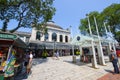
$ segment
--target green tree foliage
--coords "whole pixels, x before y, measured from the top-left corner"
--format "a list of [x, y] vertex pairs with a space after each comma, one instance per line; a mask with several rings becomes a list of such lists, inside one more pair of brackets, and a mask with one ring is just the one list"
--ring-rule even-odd
[[52, 17], [55, 13], [55, 8], [53, 6], [53, 1], [55, 0], [0, 0], [0, 21], [3, 22], [3, 25], [1, 30], [4, 31], [6, 31], [8, 27], [11, 27], [7, 25], [9, 24], [8, 23], [12, 20], [15, 20], [17, 24], [17, 26], [16, 26], [11, 30], [9, 31], [12, 32], [13, 32], [17, 30], [22, 27], [27, 28], [35, 27], [37, 29], [41, 29], [43, 30], [41, 26], [42, 25], [46, 23], [48, 21], [52, 19]]
[[[81, 31], [81, 32], [85, 33], [83, 32], [88, 32], [89, 33], [88, 19], [89, 16], [90, 23], [92, 34], [96, 35], [97, 34], [96, 29], [94, 18], [95, 17], [97, 21], [98, 22], [100, 22], [96, 24], [99, 26], [102, 26], [102, 22], [103, 23], [100, 16], [100, 13], [96, 11], [92, 11], [94, 12], [90, 12], [89, 14], [86, 14], [86, 18], [84, 19], [82, 19], [80, 20], [81, 24], [79, 27], [79, 28]], [[102, 27], [98, 27], [99, 30], [101, 35], [104, 33], [102, 32], [104, 32]]]
[[118, 41], [118, 35], [120, 38], [120, 36], [117, 32], [119, 29], [120, 31], [120, 4], [113, 4], [111, 5], [106, 8], [105, 8], [101, 14], [104, 19], [102, 19], [108, 23], [106, 24], [110, 26], [110, 29], [114, 35], [114, 36]]
[[115, 33], [117, 35], [115, 36], [119, 43], [120, 45], [120, 31], [119, 31]]
[[[106, 8], [100, 13], [96, 11], [91, 12], [89, 13], [89, 17], [91, 25], [91, 27], [93, 34], [96, 34], [96, 31], [94, 19], [93, 17], [95, 16], [97, 21], [99, 31], [101, 36], [105, 35], [105, 31], [104, 23], [105, 21], [107, 27], [109, 24], [110, 28], [110, 29], [114, 35], [114, 37], [118, 40], [119, 39], [118, 36], [120, 37], [119, 33], [118, 35], [119, 32], [118, 32], [120, 29], [120, 4], [113, 4], [111, 5]], [[80, 20], [80, 24], [79, 28], [81, 31], [82, 32], [89, 32], [88, 26], [87, 15], [86, 18]]]

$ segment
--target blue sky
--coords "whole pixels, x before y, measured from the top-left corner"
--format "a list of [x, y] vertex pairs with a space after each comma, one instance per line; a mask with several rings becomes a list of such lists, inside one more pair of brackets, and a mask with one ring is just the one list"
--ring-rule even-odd
[[[91, 12], [94, 11], [98, 11], [100, 12], [105, 8], [113, 3], [120, 3], [120, 0], [55, 0], [54, 2], [54, 6], [56, 9], [56, 14], [54, 15], [52, 20], [58, 25], [62, 27], [64, 29], [69, 28], [69, 26], [72, 26], [72, 36], [79, 33], [78, 27], [80, 24], [80, 19], [85, 18], [85, 16], [86, 14]], [[24, 28], [26, 29], [21, 28], [20, 30], [19, 28], [19, 31], [23, 31], [30, 32], [31, 30], [32, 29]], [[13, 22], [8, 25], [9, 26], [13, 27], [15, 26], [15, 22]]]
[[71, 24], [72, 28], [72, 35], [78, 34], [79, 32], [78, 27], [80, 24], [80, 19], [85, 18], [85, 16], [88, 12], [89, 13], [93, 11], [97, 11], [100, 12], [104, 10], [102, 9], [106, 9], [105, 8], [113, 3], [120, 3], [120, 0], [55, 0], [54, 5], [56, 8], [56, 14], [54, 15], [52, 20], [58, 25], [65, 29], [69, 27]]

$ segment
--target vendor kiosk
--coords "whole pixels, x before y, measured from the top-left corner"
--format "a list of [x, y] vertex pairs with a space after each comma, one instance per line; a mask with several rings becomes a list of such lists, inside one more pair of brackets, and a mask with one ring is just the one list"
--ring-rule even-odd
[[[20, 37], [16, 35], [11, 33], [0, 32], [0, 80], [4, 80], [5, 77], [11, 78], [9, 77], [14, 76], [15, 72], [15, 68], [16, 68], [20, 65], [16, 62], [17, 58], [16, 55], [19, 53], [17, 52], [21, 50], [16, 51], [17, 48], [22, 49], [26, 48], [26, 44], [19, 38]], [[19, 54], [21, 54], [20, 52]]]

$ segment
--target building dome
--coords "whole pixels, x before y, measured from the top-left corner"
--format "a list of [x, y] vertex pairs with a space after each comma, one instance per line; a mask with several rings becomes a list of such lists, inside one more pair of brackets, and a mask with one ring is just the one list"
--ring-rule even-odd
[[54, 23], [53, 21], [49, 21], [51, 22], [47, 22], [46, 25], [47, 26], [54, 28], [60, 29], [64, 29]]

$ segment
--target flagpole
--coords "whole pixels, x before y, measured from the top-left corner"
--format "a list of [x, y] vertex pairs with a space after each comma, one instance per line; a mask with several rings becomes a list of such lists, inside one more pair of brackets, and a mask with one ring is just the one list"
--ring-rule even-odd
[[111, 29], [110, 31], [110, 26], [108, 26], [109, 31], [111, 34], [110, 36], [114, 41], [112, 44], [113, 46], [113, 48], [116, 54], [116, 52], [115, 43], [115, 39], [112, 35], [111, 37], [112, 34]]
[[[91, 42], [93, 54], [93, 58], [92, 65], [94, 68], [98, 68], [96, 57], [94, 45], [93, 41], [93, 37], [91, 41]], [[90, 24], [89, 15], [85, 15], [87, 16], [88, 24], [90, 35], [92, 38], [92, 33]]]
[[108, 38], [107, 31], [108, 33], [106, 26], [105, 21], [104, 23], [105, 31]]
[[99, 42], [99, 51], [100, 49], [99, 53], [100, 51], [99, 60], [100, 60], [100, 64], [105, 65], [106, 65], [105, 62], [103, 52], [101, 42], [99, 33], [98, 28], [97, 22], [95, 17], [94, 15], [94, 20], [97, 32], [97, 34]]
[[[105, 21], [104, 24], [105, 29], [107, 38], [108, 38], [108, 34], [107, 33], [108, 33]], [[109, 54], [111, 49], [111, 44], [109, 40]]]

